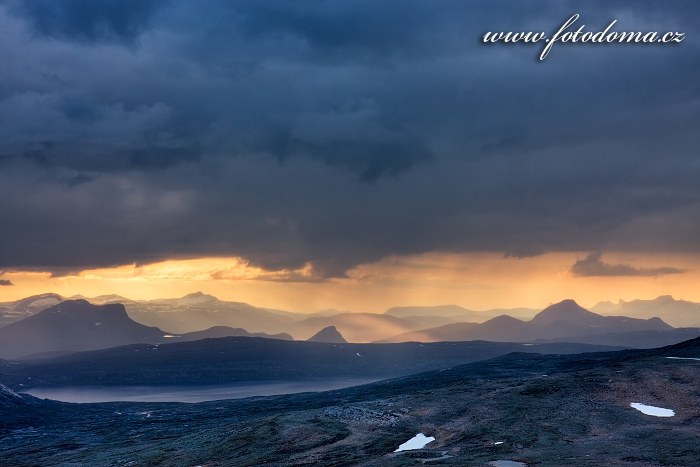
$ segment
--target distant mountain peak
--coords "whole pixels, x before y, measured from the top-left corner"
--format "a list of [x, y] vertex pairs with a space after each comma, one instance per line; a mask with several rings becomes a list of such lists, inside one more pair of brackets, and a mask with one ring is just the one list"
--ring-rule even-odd
[[114, 304], [98, 305], [93, 304], [85, 299], [76, 299], [74, 300], [66, 300], [42, 311], [34, 315], [37, 320], [39, 316], [50, 314], [55, 314], [62, 313], [79, 318], [87, 318], [91, 319], [95, 318], [108, 317], [114, 319], [132, 321], [128, 316], [124, 305], [115, 303]]
[[62, 300], [63, 299], [59, 294], [48, 292], [50, 293], [44, 293], [35, 295], [28, 297], [27, 297], [23, 300], [35, 300], [45, 298], [53, 298]]
[[66, 300], [26, 318], [7, 325], [0, 328], [0, 357], [7, 358], [57, 351], [77, 351], [111, 347], [124, 344], [157, 342], [162, 339], [163, 332], [157, 328], [143, 325], [134, 321], [128, 315], [123, 304], [94, 305], [83, 299]]
[[611, 301], [602, 301], [593, 306], [590, 310], [598, 313], [605, 314], [609, 314], [613, 313], [619, 309], [624, 302], [620, 300], [617, 304]]
[[186, 295], [183, 297], [181, 298], [187, 298], [206, 297], [210, 297], [214, 298], [212, 295], [206, 294], [205, 293], [201, 291], [197, 291], [197, 292], [190, 293]]
[[506, 314], [502, 314], [492, 318], [488, 320], [481, 324], [490, 323], [518, 323], [522, 324], [524, 322], [523, 321]]
[[553, 305], [550, 306], [558, 306], [556, 305], [565, 306], [576, 306], [580, 308], [581, 308], [578, 304], [574, 299], [565, 299]]
[[188, 294], [177, 300], [185, 304], [190, 304], [190, 305], [203, 303], [218, 302], [219, 300], [218, 298], [212, 295], [206, 294], [200, 291]]
[[533, 324], [546, 326], [557, 321], [569, 321], [575, 324], [594, 319], [599, 319], [603, 317], [582, 307], [573, 299], [565, 299], [546, 308], [536, 315], [530, 322]]
[[327, 326], [308, 339], [306, 341], [313, 342], [338, 343], [348, 343], [345, 339], [336, 328], [335, 326]]
[[659, 302], [674, 302], [675, 300], [673, 296], [671, 295], [660, 295], [662, 296], [658, 296], [654, 301]]
[[53, 293], [44, 293], [20, 299], [16, 303], [16, 308], [23, 310], [37, 310], [46, 308], [62, 301], [63, 299], [60, 295]]
[[553, 304], [544, 309], [541, 313], [546, 312], [550, 312], [554, 311], [559, 312], [579, 312], [592, 313], [579, 305], [574, 299], [565, 299], [561, 301]]
[[126, 303], [133, 301], [121, 295], [115, 294], [104, 294], [106, 295], [101, 295], [93, 297], [92, 299], [88, 299], [91, 303], [96, 304], [119, 303]]

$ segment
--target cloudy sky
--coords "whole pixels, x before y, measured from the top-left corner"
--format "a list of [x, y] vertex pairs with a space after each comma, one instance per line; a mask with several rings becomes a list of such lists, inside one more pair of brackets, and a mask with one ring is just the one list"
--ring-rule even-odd
[[[325, 307], [376, 309], [388, 304], [456, 302], [466, 306], [542, 305], [571, 295], [585, 302], [669, 293], [700, 301], [695, 285], [700, 277], [700, 41], [700, 5], [695, 1], [480, 1], [406, 0], [304, 1], [0, 0], [0, 299], [53, 290], [62, 294], [115, 292], [138, 298], [180, 294], [202, 289], [229, 298], [298, 309]], [[616, 31], [685, 32], [683, 43], [663, 45], [555, 45], [545, 61], [537, 61], [542, 45], [485, 45], [479, 42], [486, 31], [554, 31], [574, 13], [595, 33], [617, 18]]]

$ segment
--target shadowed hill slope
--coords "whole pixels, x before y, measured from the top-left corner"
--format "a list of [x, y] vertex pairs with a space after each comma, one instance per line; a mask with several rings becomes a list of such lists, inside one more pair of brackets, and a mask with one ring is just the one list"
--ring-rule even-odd
[[[0, 404], [0, 442], [5, 462], [11, 465], [109, 465], [126, 458], [139, 465], [163, 464], [163, 452], [171, 465], [347, 465], [390, 466], [422, 465], [426, 461], [450, 465], [487, 465], [496, 459], [517, 461], [527, 465], [640, 465], [698, 465], [700, 446], [696, 441], [700, 422], [697, 382], [700, 377], [700, 361], [664, 358], [668, 356], [700, 355], [700, 339], [661, 349], [567, 355], [508, 354], [494, 359], [340, 390], [192, 404], [125, 403], [69, 404], [41, 401], [29, 407], [12, 394], [6, 407]], [[418, 432], [436, 439], [422, 449], [400, 453], [393, 452]], [[672, 417], [656, 418], [630, 407], [635, 402], [674, 410]]]
[[525, 346], [521, 344], [488, 342], [373, 344], [336, 344], [317, 342], [291, 341], [246, 337], [230, 337], [166, 344], [141, 344], [72, 354], [53, 358], [0, 363], [0, 381], [25, 387], [65, 385], [203, 385], [233, 383], [244, 381], [303, 380], [330, 378], [385, 378], [399, 376], [486, 359], [516, 351], [565, 354], [608, 349], [613, 348], [576, 344], [557, 343]]
[[67, 300], [22, 320], [0, 328], [0, 357], [9, 358], [54, 351], [76, 351], [106, 348], [137, 342], [157, 342], [163, 339], [163, 333], [160, 329], [142, 325], [129, 318], [123, 305], [118, 304], [100, 305], [93, 305], [84, 300]]

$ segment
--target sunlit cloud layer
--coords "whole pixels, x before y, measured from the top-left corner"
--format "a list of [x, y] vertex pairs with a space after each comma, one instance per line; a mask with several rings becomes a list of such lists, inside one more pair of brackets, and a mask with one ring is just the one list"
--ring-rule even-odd
[[225, 300], [243, 301], [261, 306], [307, 312], [331, 308], [339, 310], [381, 312], [392, 306], [455, 304], [478, 310], [503, 307], [522, 307], [541, 308], [565, 298], [573, 298], [590, 307], [599, 301], [642, 298], [649, 299], [668, 294], [700, 302], [697, 284], [700, 279], [700, 255], [666, 255], [609, 253], [605, 256], [610, 262], [640, 269], [655, 269], [673, 266], [686, 272], [672, 275], [597, 276], [581, 277], [570, 271], [573, 264], [587, 257], [588, 253], [550, 253], [534, 257], [517, 258], [491, 253], [431, 253], [422, 255], [388, 257], [378, 262], [359, 265], [349, 270], [345, 278], [317, 278], [309, 267], [293, 271], [267, 271], [248, 264], [239, 258], [208, 258], [172, 260], [141, 266], [135, 265], [89, 270], [62, 276], [53, 276], [48, 272], [11, 272], [2, 277], [16, 284], [2, 289], [0, 300], [18, 298], [36, 293], [51, 291], [67, 296], [80, 294], [88, 297], [114, 293], [133, 299], [177, 297], [202, 290]]
[[267, 271], [259, 267], [252, 266], [246, 261], [241, 258], [231, 257], [233, 258], [206, 258], [171, 260], [143, 265], [135, 264], [110, 268], [83, 270], [78, 273], [77, 277], [89, 280], [138, 280], [142, 281], [169, 280], [205, 281], [222, 280], [250, 280], [273, 281], [310, 281], [316, 278], [310, 265], [306, 265], [302, 268], [295, 270], [283, 270]]

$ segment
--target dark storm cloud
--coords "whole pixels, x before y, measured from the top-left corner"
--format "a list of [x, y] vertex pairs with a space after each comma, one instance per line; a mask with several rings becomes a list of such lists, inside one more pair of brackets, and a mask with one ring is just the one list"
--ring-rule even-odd
[[14, 285], [10, 280], [6, 279], [2, 279], [3, 274], [4, 276], [4, 271], [1, 271], [0, 269], [0, 286], [10, 286]]
[[[350, 267], [390, 255], [438, 251], [500, 251], [520, 258], [550, 251], [697, 251], [700, 232], [699, 144], [700, 56], [692, 31], [698, 28], [697, 2], [502, 2], [424, 1], [198, 2], [182, 0], [163, 2], [0, 2], [0, 200], [0, 268], [72, 271], [87, 267], [209, 255], [239, 255], [270, 269], [299, 267], [310, 261], [323, 276], [340, 276]], [[539, 46], [482, 46], [478, 40], [486, 30], [529, 30], [550, 32], [576, 11], [589, 28], [597, 30], [617, 17], [620, 30], [677, 30], [689, 33], [685, 42], [676, 46], [555, 46], [547, 60], [538, 64]]]
[[107, 41], [133, 42], [148, 25], [155, 11], [169, 2], [161, 0], [63, 0], [59, 1], [45, 0], [21, 0], [10, 4], [27, 19], [36, 33], [48, 37], [86, 42]]
[[652, 268], [636, 267], [624, 264], [613, 264], [605, 263], [602, 259], [602, 253], [592, 253], [582, 259], [577, 260], [571, 269], [572, 275], [583, 277], [602, 277], [617, 276], [636, 277], [643, 276], [652, 277], [673, 274], [678, 274], [686, 272], [686, 270], [672, 267], [656, 267]]

